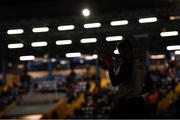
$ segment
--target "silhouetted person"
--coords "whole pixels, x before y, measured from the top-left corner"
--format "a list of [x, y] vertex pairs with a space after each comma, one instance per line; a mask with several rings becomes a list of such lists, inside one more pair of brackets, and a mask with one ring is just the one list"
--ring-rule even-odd
[[30, 83], [31, 76], [29, 75], [28, 74], [26, 70], [24, 70], [22, 75], [20, 76], [21, 88], [25, 90], [25, 92], [28, 92], [30, 88], [30, 85], [31, 81]]
[[69, 99], [68, 98], [68, 103], [71, 103], [75, 98], [76, 83], [77, 78], [76, 80], [76, 74], [74, 70], [75, 69], [72, 69], [70, 74], [68, 75], [66, 79], [67, 79], [67, 89], [68, 87], [67, 95]]
[[172, 91], [174, 92], [172, 93], [175, 93], [175, 89], [176, 85], [175, 78], [176, 76], [174, 63], [173, 62], [169, 62], [168, 69], [167, 68], [168, 74], [168, 79], [170, 82]]
[[111, 53], [104, 53], [100, 55], [99, 59], [99, 63], [102, 68], [108, 70], [110, 78], [112, 85], [120, 87], [119, 88], [118, 102], [115, 106], [111, 113], [110, 117], [113, 118], [120, 118], [124, 117], [129, 118], [138, 117], [144, 117], [148, 115], [146, 106], [145, 101], [143, 97], [143, 94], [148, 92], [149, 91], [153, 88], [153, 83], [150, 75], [147, 68], [145, 66], [140, 60], [135, 57], [134, 56], [133, 48], [131, 42], [128, 40], [124, 40], [116, 45], [120, 54], [118, 56], [114, 57], [113, 57]]

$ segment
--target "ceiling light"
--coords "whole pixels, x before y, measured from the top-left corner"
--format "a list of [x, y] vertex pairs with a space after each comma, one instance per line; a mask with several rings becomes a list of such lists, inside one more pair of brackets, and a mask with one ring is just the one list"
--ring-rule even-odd
[[150, 58], [153, 59], [164, 59], [165, 57], [165, 55], [151, 55]]
[[24, 45], [21, 43], [14, 43], [12, 44], [8, 44], [8, 48], [10, 49], [23, 48]]
[[146, 23], [157, 22], [157, 18], [155, 17], [151, 17], [147, 18], [143, 18], [139, 19], [139, 23]]
[[180, 55], [180, 51], [175, 51], [176, 56], [177, 55]]
[[180, 45], [173, 45], [171, 46], [167, 46], [167, 50], [180, 50]]
[[67, 45], [72, 44], [72, 41], [70, 40], [58, 40], [57, 42], [56, 40], [56, 45]]
[[83, 16], [87, 17], [88, 16], [90, 15], [90, 10], [88, 9], [83, 9], [82, 12]]
[[97, 56], [99, 55], [95, 54], [91, 56], [94, 58], [92, 59], [97, 59], [99, 57]]
[[68, 53], [67, 52], [66, 57], [70, 58], [73, 57], [80, 57], [81, 55], [81, 53], [80, 52], [77, 52], [73, 53]]
[[92, 43], [97, 42], [97, 39], [95, 38], [84, 38], [83, 40], [82, 38], [80, 42], [83, 43]]
[[163, 37], [176, 36], [178, 35], [178, 31], [169, 31], [167, 32], [162, 32], [161, 31], [160, 36]]
[[31, 30], [35, 33], [44, 32], [48, 32], [49, 30], [49, 28], [47, 27], [37, 27], [39, 28], [34, 28]]
[[101, 24], [99, 23], [87, 23], [89, 24], [84, 24], [84, 28], [96, 28], [101, 27]]
[[36, 58], [32, 55], [27, 55], [29, 56], [20, 56], [19, 60], [20, 58], [20, 61], [27, 61], [34, 60]]
[[179, 20], [180, 18], [180, 16], [170, 16], [169, 19], [172, 20]]
[[8, 30], [7, 33], [7, 34], [11, 35], [12, 34], [21, 34], [25, 31], [22, 29], [10, 29], [12, 30]]
[[75, 28], [74, 25], [65, 25], [63, 26], [58, 26], [58, 29], [59, 31], [72, 30]]
[[113, 26], [126, 25], [128, 24], [128, 21], [126, 20], [122, 20], [118, 21], [111, 21], [110, 25], [111, 23], [111, 26]]
[[85, 58], [83, 59], [88, 60], [93, 60], [93, 57], [90, 55], [88, 55], [83, 57]]
[[123, 39], [123, 37], [121, 36], [108, 36], [110, 37], [106, 37], [106, 41], [118, 41]]
[[43, 41], [39, 42], [35, 42], [31, 43], [31, 46], [34, 47], [40, 47], [47, 46], [47, 42]]

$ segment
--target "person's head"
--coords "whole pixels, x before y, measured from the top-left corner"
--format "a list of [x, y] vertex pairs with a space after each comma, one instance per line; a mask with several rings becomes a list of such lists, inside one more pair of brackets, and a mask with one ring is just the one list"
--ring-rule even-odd
[[131, 42], [129, 42], [131, 41], [127, 39], [122, 41], [121, 41], [117, 43], [117, 48], [120, 54], [120, 56], [121, 56], [126, 59], [129, 59], [133, 57], [133, 47]]

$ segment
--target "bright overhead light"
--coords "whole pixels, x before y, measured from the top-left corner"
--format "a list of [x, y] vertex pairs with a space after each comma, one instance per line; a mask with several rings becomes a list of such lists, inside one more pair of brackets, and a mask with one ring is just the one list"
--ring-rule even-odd
[[76, 57], [80, 57], [81, 55], [81, 53], [80, 52], [76, 52], [74, 53], [67, 53], [66, 56], [67, 58]]
[[172, 20], [179, 20], [180, 18], [180, 16], [170, 16], [169, 19]]
[[178, 35], [178, 31], [169, 31], [167, 32], [162, 32], [161, 31], [160, 36], [163, 37], [176, 36]]
[[83, 9], [82, 12], [82, 14], [86, 17], [90, 15], [90, 10], [88, 9]]
[[85, 58], [83, 59], [88, 60], [93, 60], [93, 57], [90, 55], [88, 55], [83, 57]]
[[95, 38], [84, 38], [83, 40], [82, 38], [80, 42], [83, 43], [93, 43], [97, 42], [97, 39]]
[[43, 41], [39, 42], [35, 42], [31, 43], [31, 46], [34, 47], [40, 47], [47, 46], [47, 42]]
[[180, 50], [176, 51], [175, 52], [176, 55], [180, 55]]
[[166, 50], [180, 50], [180, 45], [173, 45], [165, 47], [168, 49]]
[[95, 54], [91, 56], [94, 58], [92, 59], [97, 59], [99, 57], [97, 56], [99, 55]]
[[164, 59], [165, 57], [165, 55], [151, 55], [150, 58], [153, 59]]
[[34, 60], [36, 58], [32, 55], [27, 55], [29, 56], [20, 56], [19, 60], [20, 58], [20, 61], [27, 61]]
[[70, 40], [58, 40], [57, 42], [56, 40], [56, 45], [67, 45], [72, 44], [72, 41]]
[[58, 29], [59, 31], [72, 30], [75, 28], [74, 25], [65, 25], [63, 26], [58, 26]]
[[106, 41], [118, 41], [123, 39], [123, 37], [121, 36], [108, 36], [110, 37], [106, 37]]
[[49, 30], [49, 28], [47, 27], [36, 27], [38, 28], [34, 28], [31, 30], [35, 33], [42, 32], [48, 32]]
[[157, 18], [155, 17], [151, 17], [147, 18], [143, 18], [139, 19], [139, 23], [146, 23], [157, 22]]
[[88, 24], [84, 24], [84, 28], [96, 28], [101, 27], [101, 24], [99, 23], [86, 23]]
[[89, 55], [83, 56], [85, 60], [93, 60], [98, 58], [98, 55], [96, 54], [92, 55]]
[[14, 43], [12, 44], [8, 44], [8, 48], [10, 49], [23, 48], [24, 45], [21, 43]]
[[128, 24], [128, 20], [120, 20], [118, 21], [111, 21], [110, 25], [111, 23], [111, 26], [113, 26], [126, 25]]
[[114, 54], [120, 54], [117, 48], [115, 51], [114, 49]]
[[8, 30], [7, 33], [7, 34], [11, 35], [12, 34], [21, 34], [25, 31], [22, 29], [10, 29], [12, 30]]

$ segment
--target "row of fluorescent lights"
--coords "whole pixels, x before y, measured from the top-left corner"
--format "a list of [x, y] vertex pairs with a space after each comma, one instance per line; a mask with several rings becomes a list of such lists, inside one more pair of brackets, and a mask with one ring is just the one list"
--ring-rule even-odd
[[[115, 26], [126, 25], [128, 24], [128, 20], [119, 20], [115, 21], [111, 21], [110, 24], [111, 26]], [[157, 22], [157, 18], [155, 17], [151, 17], [147, 18], [143, 18], [139, 19], [139, 23], [146, 23]], [[64, 25], [62, 26], [58, 26], [57, 30], [58, 29], [60, 31], [71, 30], [75, 29], [75, 26], [73, 25]], [[38, 28], [34, 28], [33, 27], [32, 32], [36, 33], [43, 32], [48, 32], [49, 30], [49, 28], [47, 27], [36, 27]], [[84, 24], [84, 28], [96, 28], [101, 27], [101, 23], [86, 23], [88, 24]], [[11, 35], [12, 34], [20, 34], [24, 33], [24, 30], [22, 29], [12, 29], [10, 30], [9, 31], [8, 29], [7, 34]]]
[[[160, 35], [162, 37], [176, 36], [178, 35], [178, 31], [168, 31], [166, 32], [161, 32]], [[139, 23], [145, 23], [156, 22], [157, 20], [157, 18], [156, 17], [152, 17], [150, 18], [143, 18], [139, 19]], [[126, 25], [128, 24], [128, 20], [122, 20], [118, 21], [113, 21], [110, 23], [112, 27], [113, 26]], [[66, 25], [62, 26], [58, 26], [58, 30], [60, 31], [71, 30], [72, 30], [76, 27], [73, 25]], [[47, 27], [37, 27], [39, 28], [34, 28], [31, 30], [35, 33], [44, 32], [48, 32], [49, 30], [49, 28]], [[25, 31], [22, 29], [10, 29], [12, 30], [8, 30], [7, 33], [7, 34], [11, 35], [12, 34], [21, 34]], [[87, 23], [89, 24], [84, 24], [84, 28], [96, 28], [101, 27], [101, 24], [99, 23]]]
[[[162, 32], [159, 34], [163, 37], [173, 36], [177, 36], [179, 34], [178, 31], [171, 31], [167, 32]], [[39, 42], [34, 42], [30, 45], [33, 47], [40, 47], [47, 46], [47, 42], [46, 41], [43, 41]], [[123, 37], [121, 36], [108, 36], [110, 37], [106, 37], [106, 41], [116, 41], [123, 40]], [[79, 41], [82, 43], [93, 43], [97, 42], [97, 38], [84, 38]], [[72, 44], [72, 40], [58, 40], [57, 42], [56, 40], [56, 45], [67, 45]], [[15, 43], [13, 44], [9, 44], [8, 47], [9, 49], [22, 48], [24, 45], [21, 43]]]
[[[47, 46], [48, 43], [46, 41], [42, 41], [40, 42], [35, 42], [31, 43], [31, 46], [34, 47], [40, 47]], [[25, 46], [21, 43], [11, 43], [13, 44], [8, 44], [8, 48], [11, 49], [22, 48]], [[84, 38], [79, 41], [82, 43], [93, 43], [97, 42], [97, 38]], [[123, 39], [123, 37], [121, 36], [109, 36], [111, 37], [106, 37], [106, 41], [119, 41]], [[72, 40], [58, 40], [57, 42], [56, 40], [56, 45], [67, 45], [72, 44]]]
[[[35, 56], [33, 55], [29, 55], [25, 56], [20, 56], [19, 59], [21, 61], [28, 61], [35, 60]], [[77, 57], [81, 57], [83, 55], [79, 52], [76, 52], [72, 53], [66, 53], [66, 57], [69, 58]], [[83, 57], [87, 60], [91, 60], [96, 59], [99, 57], [97, 56], [99, 55], [96, 54], [92, 55], [85, 56]]]

